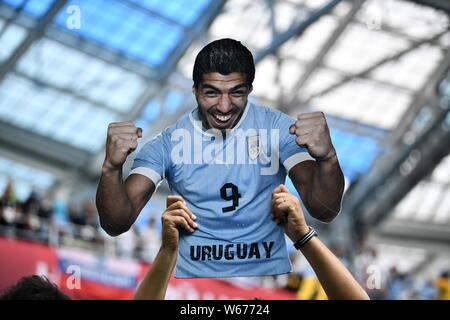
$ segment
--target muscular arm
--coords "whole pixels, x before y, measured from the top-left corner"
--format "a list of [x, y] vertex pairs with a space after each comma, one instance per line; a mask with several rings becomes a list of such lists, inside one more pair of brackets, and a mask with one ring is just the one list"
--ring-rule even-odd
[[323, 222], [330, 222], [336, 217], [340, 210], [341, 203], [344, 187], [344, 177], [341, 169], [339, 165], [335, 150], [332, 144], [331, 137], [325, 116], [322, 111], [309, 113], [299, 114], [295, 123], [290, 127], [289, 132], [296, 135], [296, 143], [302, 147], [307, 148], [308, 152], [316, 161], [305, 161], [298, 164], [290, 170], [289, 175], [301, 197], [307, 209], [313, 217]]
[[154, 183], [146, 177], [138, 174], [134, 174], [128, 177], [124, 184], [122, 176], [122, 167], [130, 153], [134, 151], [138, 145], [137, 139], [142, 137], [142, 129], [137, 127], [130, 121], [122, 122], [110, 123], [108, 127], [106, 146], [106, 154], [102, 169], [101, 177], [97, 188], [96, 199], [96, 204], [99, 215], [100, 225], [110, 236], [116, 236], [127, 231], [134, 222], [142, 209], [150, 198], [155, 189]]
[[101, 227], [111, 236], [116, 236], [127, 231], [132, 225], [145, 205], [151, 197], [155, 189], [154, 183], [146, 177], [138, 174], [130, 175], [123, 183], [122, 173], [122, 169], [110, 169], [103, 167], [102, 174], [98, 185], [96, 197], [96, 203], [99, 214]]
[[340, 210], [342, 197], [344, 189], [344, 177], [336, 156], [334, 156], [325, 161], [304, 161], [294, 166], [289, 172], [289, 176], [301, 197], [303, 202], [310, 213], [313, 217], [323, 222], [330, 222], [336, 217]]

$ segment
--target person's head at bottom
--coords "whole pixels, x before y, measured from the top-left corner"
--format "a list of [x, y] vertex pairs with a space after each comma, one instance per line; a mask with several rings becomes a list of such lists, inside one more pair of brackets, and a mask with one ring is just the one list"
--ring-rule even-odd
[[70, 300], [70, 298], [57, 287], [57, 285], [49, 281], [49, 279], [44, 276], [32, 275], [23, 277], [15, 284], [4, 291], [2, 295], [0, 295], [0, 300]]

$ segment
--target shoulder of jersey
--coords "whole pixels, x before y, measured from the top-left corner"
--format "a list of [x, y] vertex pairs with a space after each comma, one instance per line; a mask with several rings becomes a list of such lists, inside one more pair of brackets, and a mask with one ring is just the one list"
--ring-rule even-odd
[[274, 121], [276, 121], [281, 118], [287, 117], [292, 118], [292, 117], [286, 114], [279, 110], [263, 106], [258, 106], [254, 104], [254, 108], [255, 112], [266, 119]]

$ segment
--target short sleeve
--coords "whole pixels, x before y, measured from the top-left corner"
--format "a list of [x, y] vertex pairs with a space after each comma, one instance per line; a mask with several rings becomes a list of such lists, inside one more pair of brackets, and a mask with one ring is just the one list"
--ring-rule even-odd
[[310, 156], [306, 148], [300, 147], [296, 142], [296, 134], [290, 134], [289, 131], [290, 126], [294, 124], [296, 120], [289, 116], [280, 112], [275, 122], [275, 128], [278, 128], [280, 131], [280, 144], [279, 148], [280, 160], [288, 173], [292, 167], [299, 163], [307, 160], [311, 160], [315, 161], [315, 159]]
[[170, 165], [169, 149], [168, 142], [166, 138], [166, 133], [162, 132], [156, 136], [150, 141], [145, 144], [138, 153], [135, 158], [131, 169], [130, 174], [140, 174], [145, 176], [152, 180], [155, 186], [163, 179], [166, 177], [166, 173]]

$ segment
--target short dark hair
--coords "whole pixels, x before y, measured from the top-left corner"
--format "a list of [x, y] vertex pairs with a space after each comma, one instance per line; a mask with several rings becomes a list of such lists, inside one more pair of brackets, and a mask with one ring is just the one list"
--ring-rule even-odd
[[193, 77], [194, 85], [197, 89], [205, 73], [217, 72], [223, 75], [227, 75], [231, 73], [236, 72], [245, 74], [247, 83], [251, 86], [253, 82], [255, 74], [255, 67], [252, 53], [239, 41], [232, 39], [227, 38], [214, 41], [205, 46], [198, 54], [195, 60], [193, 71]]
[[0, 300], [70, 300], [70, 298], [64, 293], [53, 283], [49, 281], [49, 279], [44, 276], [33, 275], [21, 278], [16, 284], [10, 287], [0, 296]]

